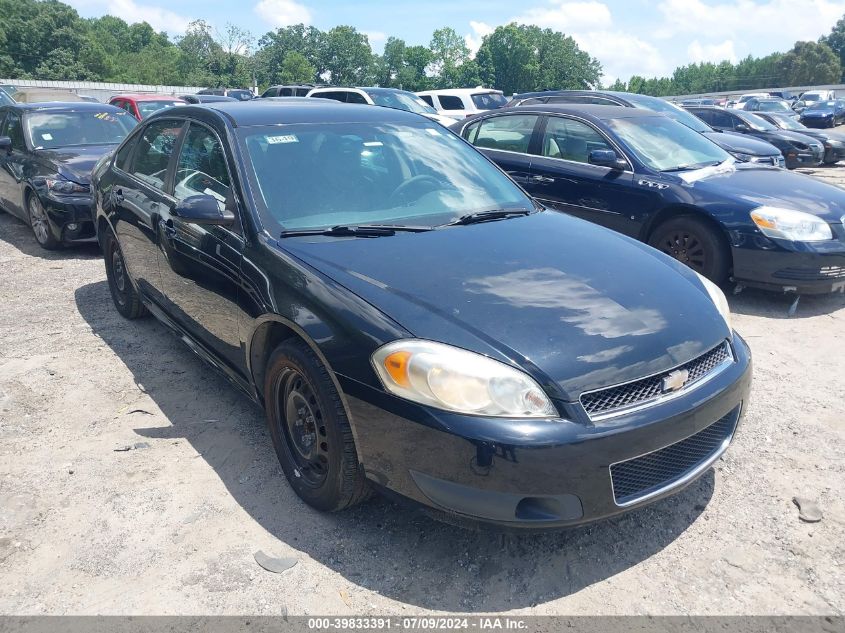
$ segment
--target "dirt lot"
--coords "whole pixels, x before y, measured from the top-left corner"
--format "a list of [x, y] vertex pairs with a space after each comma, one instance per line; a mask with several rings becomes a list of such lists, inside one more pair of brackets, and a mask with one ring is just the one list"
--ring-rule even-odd
[[[27, 227], [8, 215], [0, 215], [0, 594], [0, 614], [407, 614], [428, 611], [499, 612], [550, 614], [840, 614], [845, 612], [845, 426], [845, 295], [803, 299], [795, 316], [789, 319], [787, 298], [749, 291], [730, 298], [738, 331], [751, 343], [755, 362], [754, 398], [734, 446], [712, 471], [682, 494], [616, 520], [558, 534], [519, 537], [467, 532], [400, 510], [379, 498], [345, 514], [326, 516], [310, 510], [293, 495], [279, 469], [261, 413], [153, 319], [127, 323], [113, 310], [98, 251], [78, 248], [49, 255], [37, 247]], [[279, 576], [262, 570], [252, 558], [257, 549], [275, 556], [294, 556], [299, 564]], [[791, 500], [795, 494], [816, 500], [825, 516], [819, 524], [802, 523]], [[837, 178], [840, 169], [816, 170], [825, 178]]]

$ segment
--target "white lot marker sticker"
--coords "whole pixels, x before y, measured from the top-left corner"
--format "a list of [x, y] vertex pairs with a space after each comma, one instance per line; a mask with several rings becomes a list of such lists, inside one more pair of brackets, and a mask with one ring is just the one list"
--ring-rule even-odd
[[277, 136], [267, 136], [266, 139], [269, 144], [297, 143], [299, 139], [294, 135], [279, 135]]

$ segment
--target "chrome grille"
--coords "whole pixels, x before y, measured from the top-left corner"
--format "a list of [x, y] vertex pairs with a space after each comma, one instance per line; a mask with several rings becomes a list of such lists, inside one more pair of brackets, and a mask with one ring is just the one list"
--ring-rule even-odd
[[739, 417], [739, 406], [730, 413], [694, 435], [656, 451], [628, 460], [611, 465], [610, 469], [614, 498], [617, 505], [627, 505], [657, 494], [674, 485], [680, 485], [704, 465], [713, 460], [726, 446], [726, 441], [732, 437]]
[[[659, 374], [612, 387], [581, 394], [580, 402], [590, 417], [604, 416], [616, 411], [643, 404], [656, 399], [663, 395], [663, 379], [672, 369]], [[732, 357], [727, 341], [676, 369], [688, 370], [689, 374], [684, 390], [703, 378]]]

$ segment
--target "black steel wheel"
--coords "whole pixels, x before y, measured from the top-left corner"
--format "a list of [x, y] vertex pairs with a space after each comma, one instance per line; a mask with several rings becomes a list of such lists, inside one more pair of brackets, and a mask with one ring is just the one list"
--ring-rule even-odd
[[120, 314], [128, 319], [135, 319], [147, 314], [147, 311], [141, 300], [140, 296], [129, 276], [119, 243], [110, 231], [104, 239], [104, 256], [107, 278], [110, 291], [114, 304]]
[[49, 219], [43, 205], [38, 197], [35, 193], [31, 193], [27, 199], [27, 209], [30, 225], [37, 242], [40, 246], [46, 250], [56, 250], [61, 244], [53, 235]]
[[708, 223], [693, 216], [684, 215], [671, 218], [660, 225], [654, 230], [649, 240], [649, 244], [676, 259], [717, 284], [724, 282], [728, 272], [730, 256], [728, 248], [723, 238]]
[[265, 406], [270, 433], [282, 468], [292, 488], [308, 504], [322, 511], [339, 511], [357, 504], [368, 496], [369, 490], [357, 453], [348, 418], [339, 394], [326, 367], [308, 345], [296, 338], [282, 343], [271, 355], [265, 375]]

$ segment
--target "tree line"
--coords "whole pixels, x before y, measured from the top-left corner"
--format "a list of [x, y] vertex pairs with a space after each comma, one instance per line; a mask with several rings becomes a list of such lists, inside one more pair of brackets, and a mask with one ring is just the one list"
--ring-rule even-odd
[[[544, 89], [584, 89], [601, 87], [602, 66], [599, 61], [580, 48], [571, 36], [532, 25], [507, 24], [486, 35], [474, 56], [462, 36], [449, 26], [434, 31], [428, 45], [410, 45], [395, 36], [387, 38], [382, 54], [374, 53], [366, 34], [344, 24], [325, 31], [301, 24], [276, 29], [258, 37], [229, 23], [220, 32], [201, 19], [190, 23], [182, 36], [172, 37], [144, 23], [129, 24], [116, 16], [82, 19], [73, 8], [57, 0], [0, 0], [0, 76], [20, 79], [79, 80], [218, 87], [270, 86], [275, 84], [327, 82], [342, 85], [377, 85], [414, 91], [480, 85], [498, 88], [507, 94]], [[745, 91], [763, 87], [836, 83], [841, 81], [845, 64], [845, 15], [828, 35], [815, 42], [799, 42], [788, 52], [731, 62], [691, 64], [677, 68], [670, 77], [657, 78], [631, 77], [628, 81], [618, 80], [609, 88], [659, 96], [722, 91]]]

